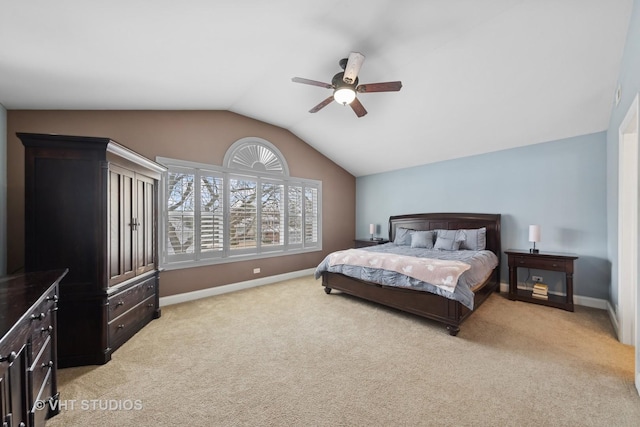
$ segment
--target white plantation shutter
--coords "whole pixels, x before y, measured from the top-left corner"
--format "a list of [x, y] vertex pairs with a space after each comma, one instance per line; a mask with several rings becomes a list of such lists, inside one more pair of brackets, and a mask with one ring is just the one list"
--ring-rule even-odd
[[310, 187], [305, 187], [305, 207], [304, 211], [305, 231], [305, 244], [313, 244], [318, 242], [318, 189]]
[[260, 239], [259, 243], [262, 249], [276, 249], [284, 245], [284, 235], [285, 205], [284, 184], [276, 182], [263, 182], [261, 190], [261, 200], [260, 219], [259, 223], [260, 229]]
[[288, 190], [288, 244], [292, 246], [302, 246], [303, 226], [303, 207], [302, 186], [293, 185], [289, 185]]
[[166, 224], [166, 244], [167, 254], [178, 259], [188, 259], [192, 257], [184, 255], [194, 253], [195, 223], [195, 199], [194, 188], [195, 174], [187, 172], [183, 170], [174, 170], [167, 173], [168, 201], [167, 205], [168, 217]]
[[221, 255], [223, 250], [224, 228], [223, 192], [224, 186], [224, 180], [221, 174], [217, 174], [210, 171], [202, 171], [200, 175], [199, 202], [200, 246], [200, 252], [209, 256]]
[[168, 269], [273, 256], [280, 254], [302, 253], [322, 249], [321, 212], [321, 181], [288, 177], [288, 167], [281, 154], [270, 142], [257, 138], [245, 138], [231, 145], [225, 156], [225, 167], [165, 158], [157, 158], [158, 162], [168, 166], [162, 197], [164, 206], [162, 231], [164, 246], [161, 251], [163, 255], [163, 267]]

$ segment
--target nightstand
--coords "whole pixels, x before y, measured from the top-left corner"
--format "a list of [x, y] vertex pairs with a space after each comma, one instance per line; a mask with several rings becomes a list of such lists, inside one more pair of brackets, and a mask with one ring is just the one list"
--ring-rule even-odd
[[[574, 311], [573, 296], [573, 283], [574, 261], [579, 257], [573, 254], [550, 253], [548, 252], [532, 253], [522, 250], [510, 250], [505, 251], [508, 257], [509, 277], [509, 299], [529, 302], [563, 309], [569, 311]], [[517, 288], [517, 268], [526, 268], [543, 270], [564, 272], [566, 280], [566, 295], [564, 296], [549, 294], [547, 300], [532, 297], [532, 291]]]
[[378, 245], [380, 244], [384, 244], [389, 242], [389, 240], [384, 239], [380, 240], [362, 239], [355, 239], [354, 242], [354, 248], [359, 248]]

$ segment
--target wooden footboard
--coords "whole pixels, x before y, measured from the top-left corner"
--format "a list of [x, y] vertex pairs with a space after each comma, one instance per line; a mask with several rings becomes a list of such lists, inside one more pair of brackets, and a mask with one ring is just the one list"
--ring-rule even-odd
[[[324, 272], [322, 276], [322, 284], [325, 288], [325, 292], [330, 293], [333, 288], [351, 295], [437, 321], [445, 324], [450, 334], [456, 336], [460, 329], [460, 324], [468, 318], [473, 311], [456, 301], [431, 293], [403, 288], [385, 286], [356, 279], [336, 273]], [[389, 240], [394, 241], [396, 229], [402, 227], [415, 230], [458, 229], [474, 229], [486, 227], [486, 249], [490, 250], [495, 253], [500, 261], [501, 253], [500, 214], [450, 213], [428, 213], [411, 215], [393, 216], [389, 218]], [[495, 291], [499, 291], [500, 275], [499, 263], [483, 286], [474, 292], [474, 311]]]
[[[322, 284], [325, 288], [325, 293], [330, 293], [334, 289], [377, 303], [407, 312], [445, 324], [450, 335], [456, 336], [459, 331], [461, 323], [473, 312], [457, 301], [446, 298], [436, 294], [403, 288], [385, 286], [356, 279], [337, 273], [323, 272], [322, 277]], [[493, 291], [499, 291], [498, 283], [495, 279], [495, 272], [484, 285], [475, 292], [474, 305], [474, 310], [478, 308], [489, 296]]]

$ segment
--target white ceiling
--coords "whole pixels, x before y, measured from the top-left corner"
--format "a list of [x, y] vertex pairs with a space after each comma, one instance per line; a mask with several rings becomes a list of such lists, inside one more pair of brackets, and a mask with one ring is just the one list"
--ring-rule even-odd
[[[192, 109], [228, 110], [288, 129], [354, 175], [364, 175], [601, 131], [607, 129], [633, 0], [269, 0], [115, 0], [98, 2], [82, 0], [0, 0], [0, 103], [8, 109]], [[367, 56], [359, 75], [361, 83], [402, 80], [401, 92], [360, 94], [359, 99], [370, 114], [358, 119], [350, 108], [333, 103], [314, 115], [307, 111], [331, 94], [332, 90], [290, 82], [294, 76], [327, 82], [340, 70], [337, 61], [356, 50]]]

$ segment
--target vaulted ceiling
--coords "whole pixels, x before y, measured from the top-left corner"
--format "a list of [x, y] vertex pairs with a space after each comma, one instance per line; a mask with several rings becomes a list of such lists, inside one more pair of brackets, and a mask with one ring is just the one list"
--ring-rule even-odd
[[[192, 0], [183, 2], [162, 0], [120, 0], [99, 2], [82, 0], [0, 0], [0, 103], [8, 109], [190, 109], [227, 110], [286, 128], [353, 174], [359, 176], [601, 131], [607, 129], [633, 0], [268, 0]], [[359, 119], [350, 108], [334, 102], [313, 115], [307, 111], [332, 94], [330, 89], [290, 82], [296, 76], [330, 83], [332, 76], [341, 70], [337, 62], [355, 50], [367, 57], [359, 73], [361, 83], [402, 80], [401, 92], [358, 94], [369, 114]]]

